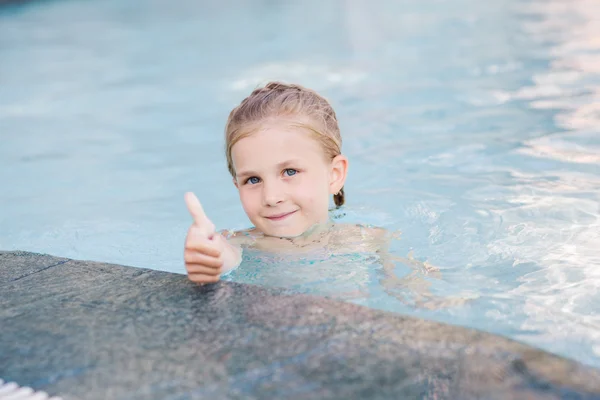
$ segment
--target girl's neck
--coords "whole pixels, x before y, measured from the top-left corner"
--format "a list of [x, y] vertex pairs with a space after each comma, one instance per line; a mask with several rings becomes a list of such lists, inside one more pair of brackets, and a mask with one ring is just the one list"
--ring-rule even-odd
[[330, 231], [334, 224], [334, 222], [328, 219], [323, 222], [316, 223], [299, 236], [288, 238], [287, 239], [292, 241], [299, 240], [310, 240], [317, 236]]
[[335, 223], [329, 219], [325, 221], [317, 223], [312, 226], [300, 235], [291, 237], [275, 236], [268, 235], [262, 232], [256, 232], [261, 237], [270, 241], [279, 241], [283, 243], [290, 243], [298, 246], [302, 246], [316, 241], [320, 241], [324, 236], [331, 231]]

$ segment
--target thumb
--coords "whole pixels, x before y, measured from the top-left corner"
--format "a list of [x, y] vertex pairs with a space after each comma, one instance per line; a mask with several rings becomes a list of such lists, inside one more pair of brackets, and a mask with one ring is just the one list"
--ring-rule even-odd
[[184, 197], [188, 210], [193, 219], [193, 225], [196, 227], [201, 229], [202, 233], [211, 238], [215, 231], [215, 226], [209, 219], [206, 215], [198, 198], [191, 192], [187, 192]]

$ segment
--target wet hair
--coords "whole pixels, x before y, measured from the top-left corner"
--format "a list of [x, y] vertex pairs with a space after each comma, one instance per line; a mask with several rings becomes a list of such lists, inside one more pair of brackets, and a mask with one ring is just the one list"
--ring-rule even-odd
[[[328, 101], [313, 90], [297, 85], [278, 82], [270, 82], [263, 87], [257, 88], [236, 107], [232, 110], [227, 121], [225, 129], [226, 156], [229, 171], [235, 179], [235, 172], [232, 160], [231, 151], [233, 147], [239, 140], [252, 134], [266, 120], [279, 118], [292, 117], [294, 121], [291, 125], [305, 128], [314, 134], [315, 138], [320, 142], [326, 156], [331, 160], [341, 153], [342, 141], [336, 115], [332, 107]], [[345, 200], [344, 187], [334, 195], [334, 202], [337, 207], [343, 206]]]

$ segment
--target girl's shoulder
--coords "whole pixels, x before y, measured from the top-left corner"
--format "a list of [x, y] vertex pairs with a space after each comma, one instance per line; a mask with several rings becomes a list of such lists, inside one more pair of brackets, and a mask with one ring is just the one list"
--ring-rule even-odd
[[390, 238], [389, 233], [386, 229], [374, 226], [345, 223], [335, 223], [326, 233], [320, 234], [316, 241], [314, 238], [295, 240], [284, 240], [280, 238], [264, 237], [262, 233], [253, 228], [243, 230], [233, 231], [224, 230], [220, 232], [227, 240], [230, 244], [245, 248], [253, 248], [257, 246], [270, 249], [283, 250], [287, 248], [293, 248], [300, 247], [305, 249], [320, 245], [328, 245], [334, 248], [352, 248], [357, 251], [366, 252], [380, 251], [387, 248]]
[[351, 224], [337, 224], [337, 229], [340, 234], [355, 236], [360, 236], [364, 238], [385, 239], [389, 235], [389, 231], [384, 228], [374, 226], [358, 224]]
[[390, 237], [389, 231], [384, 228], [366, 225], [356, 224], [337, 224], [335, 232], [331, 239], [335, 242], [350, 244], [361, 249], [363, 251], [378, 251], [387, 247]]

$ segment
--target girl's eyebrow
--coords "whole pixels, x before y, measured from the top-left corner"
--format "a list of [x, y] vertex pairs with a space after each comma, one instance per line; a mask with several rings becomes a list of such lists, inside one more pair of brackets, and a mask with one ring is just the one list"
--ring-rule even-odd
[[247, 177], [254, 176], [258, 175], [258, 174], [252, 171], [242, 171], [244, 172], [236, 173], [236, 178], [239, 179], [245, 178]]
[[[292, 160], [287, 160], [279, 163], [276, 165], [276, 169], [280, 170], [291, 167], [292, 166], [297, 166], [300, 162], [300, 160], [294, 159], [290, 159]], [[241, 171], [238, 173], [236, 173], [236, 178], [239, 179], [252, 176], [258, 176], [259, 174], [253, 171], [248, 170], [246, 171]]]
[[283, 169], [287, 168], [291, 166], [298, 166], [296, 165], [300, 164], [300, 160], [296, 159], [292, 159], [282, 162], [278, 163], [276, 167], [278, 168], [276, 169]]

